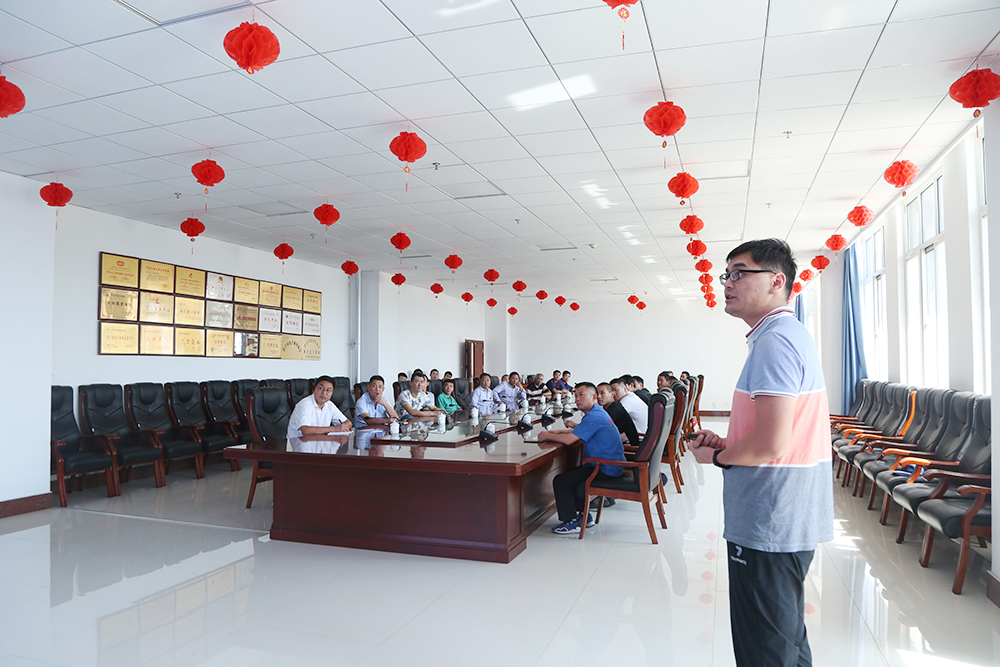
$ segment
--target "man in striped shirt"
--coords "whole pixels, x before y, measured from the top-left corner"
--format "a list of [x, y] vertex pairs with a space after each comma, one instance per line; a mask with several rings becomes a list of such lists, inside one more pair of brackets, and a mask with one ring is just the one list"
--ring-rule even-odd
[[724, 438], [710, 431], [700, 431], [691, 449], [699, 463], [713, 463], [724, 470], [724, 505], [730, 588], [731, 625], [737, 665], [812, 665], [804, 618], [804, 581], [818, 543], [833, 539], [832, 475], [828, 428], [829, 410], [824, 377], [814, 342], [787, 304], [797, 269], [788, 244], [781, 240], [769, 239], [746, 242], [729, 253], [726, 272], [719, 277], [725, 289], [725, 312], [744, 320], [751, 328], [747, 336], [749, 353], [734, 393], [728, 436]]

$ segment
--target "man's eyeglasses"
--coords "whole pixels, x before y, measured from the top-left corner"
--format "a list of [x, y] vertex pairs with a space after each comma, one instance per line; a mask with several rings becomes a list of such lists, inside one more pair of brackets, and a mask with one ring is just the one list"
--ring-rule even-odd
[[751, 269], [740, 269], [724, 273], [718, 276], [720, 283], [724, 285], [727, 280], [731, 280], [733, 283], [739, 281], [744, 274], [753, 273], [771, 273], [777, 275], [777, 272], [772, 270], [759, 269], [755, 270]]

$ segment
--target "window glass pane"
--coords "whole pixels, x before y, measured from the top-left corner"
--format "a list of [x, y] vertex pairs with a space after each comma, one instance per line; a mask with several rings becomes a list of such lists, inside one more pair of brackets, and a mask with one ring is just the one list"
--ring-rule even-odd
[[876, 272], [883, 271], [885, 267], [884, 246], [884, 241], [883, 230], [879, 229], [874, 233], [875, 247], [875, 262], [874, 271]]
[[944, 208], [943, 204], [944, 200], [943, 193], [943, 177], [939, 177], [936, 181], [937, 217], [937, 224], [936, 233], [942, 233], [944, 230]]
[[937, 372], [937, 357], [939, 353], [937, 334], [937, 274], [935, 264], [937, 256], [933, 245], [921, 253], [923, 261], [922, 281], [923, 293], [922, 303], [923, 357], [923, 385], [935, 387], [939, 386]]
[[920, 196], [921, 210], [922, 234], [920, 239], [924, 242], [929, 241], [937, 232], [937, 192], [935, 186], [931, 186], [923, 191]]
[[917, 247], [920, 243], [920, 203], [919, 197], [913, 199], [906, 207], [906, 244], [907, 250], [911, 250]]
[[983, 393], [992, 394], [991, 335], [991, 316], [989, 275], [990, 275], [988, 243], [988, 232], [987, 217], [983, 216], [981, 221], [982, 273], [983, 314], [984, 378], [984, 386]]
[[934, 305], [935, 309], [934, 324], [936, 329], [934, 346], [930, 353], [936, 364], [936, 382], [933, 386], [948, 388], [949, 384], [949, 363], [947, 301], [947, 282], [945, 244], [941, 242], [934, 246], [935, 284]]
[[888, 344], [888, 333], [886, 327], [886, 281], [883, 275], [879, 275], [874, 282], [875, 306], [877, 317], [875, 337], [876, 335], [876, 344], [874, 378], [882, 380], [888, 380], [889, 349]]
[[922, 307], [920, 266], [921, 258], [918, 254], [905, 261], [906, 319], [906, 347], [907, 353], [906, 382], [916, 385], [923, 384], [922, 362], [923, 358], [922, 349], [923, 336], [921, 312]]

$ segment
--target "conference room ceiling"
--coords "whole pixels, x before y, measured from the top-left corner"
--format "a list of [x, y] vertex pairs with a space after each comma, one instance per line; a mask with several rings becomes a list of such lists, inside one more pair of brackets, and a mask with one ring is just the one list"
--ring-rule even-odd
[[[538, 289], [579, 301], [618, 299], [635, 292], [648, 301], [700, 298], [699, 283], [678, 222], [692, 212], [704, 220], [708, 257], [718, 268], [738, 241], [765, 236], [785, 237], [805, 265], [835, 230], [852, 237], [846, 214], [859, 203], [880, 212], [899, 192], [881, 178], [890, 162], [905, 158], [924, 168], [973, 123], [972, 112], [947, 97], [949, 84], [974, 67], [990, 67], [1000, 50], [1000, 2], [984, 0], [641, 0], [624, 23], [602, 0], [274, 0], [234, 5], [232, 0], [0, 0], [0, 71], [26, 94], [25, 110], [0, 121], [0, 170], [72, 188], [76, 205], [174, 229], [190, 215], [206, 224], [205, 236], [269, 252], [283, 240], [294, 247], [296, 259], [336, 266], [351, 258], [364, 270], [403, 271], [409, 284], [445, 283], [446, 293], [489, 294], [482, 272], [496, 267], [503, 285], [523, 279], [531, 295]], [[275, 32], [282, 49], [277, 62], [250, 76], [222, 48], [228, 30], [253, 19]], [[665, 99], [682, 106], [689, 120], [666, 148], [642, 123], [645, 110]], [[429, 147], [407, 177], [388, 143], [402, 131], [416, 131]], [[189, 168], [211, 156], [228, 174], [206, 197]], [[682, 168], [700, 180], [700, 190], [682, 207], [665, 185]], [[311, 211], [327, 201], [339, 208], [342, 218], [326, 232]], [[401, 230], [413, 240], [402, 259], [388, 239]], [[465, 261], [454, 277], [442, 261], [453, 252]]]

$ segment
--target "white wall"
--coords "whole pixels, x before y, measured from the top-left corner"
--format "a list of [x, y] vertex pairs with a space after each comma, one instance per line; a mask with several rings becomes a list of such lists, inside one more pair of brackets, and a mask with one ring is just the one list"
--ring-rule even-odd
[[[3, 239], [4, 256], [0, 266], [0, 308], [5, 315], [0, 332], [0, 347], [3, 351], [3, 374], [5, 381], [0, 388], [0, 423], [4, 423], [5, 437], [0, 440], [0, 458], [5, 462], [0, 468], [0, 502], [49, 493], [49, 448], [50, 378], [52, 371], [52, 344], [53, 244], [56, 210], [44, 204], [39, 195], [40, 183], [0, 172], [0, 233]], [[95, 313], [96, 296], [89, 301], [92, 321]], [[63, 209], [60, 215], [60, 233], [67, 213]]]
[[621, 303], [585, 302], [575, 314], [566, 306], [560, 308], [551, 302], [540, 305], [522, 300], [517, 315], [510, 319], [511, 330], [509, 356], [509, 367], [523, 373], [542, 372], [548, 379], [555, 368], [571, 370], [574, 381], [606, 381], [624, 373], [638, 373], [653, 391], [658, 372], [671, 369], [677, 376], [682, 371], [706, 375], [706, 386], [700, 402], [703, 410], [730, 410], [732, 393], [746, 357], [746, 323], [725, 314], [721, 305], [710, 311], [701, 300], [674, 303], [654, 302], [642, 313], [622, 299]]
[[842, 359], [843, 313], [842, 307], [844, 271], [843, 253], [838, 253], [838, 257], [824, 270], [819, 285], [819, 303], [822, 310], [820, 321], [820, 357], [824, 370], [830, 410], [831, 414], [842, 414]]
[[[55, 292], [49, 313], [53, 320], [51, 384], [74, 385], [104, 382], [120, 384], [143, 381], [158, 382], [213, 379], [314, 377], [321, 374], [345, 375], [349, 369], [348, 352], [347, 279], [339, 268], [288, 259], [283, 266], [272, 254], [202, 237], [193, 244], [179, 231], [70, 206], [60, 212], [59, 228], [55, 242]], [[103, 251], [292, 285], [322, 292], [322, 361], [231, 358], [209, 358], [99, 355], [97, 315], [99, 270], [99, 253]]]
[[[1000, 269], [1000, 230], [995, 222], [1000, 216], [995, 212], [989, 224], [989, 261], [991, 269], [989, 278], [992, 352], [991, 362], [992, 368], [992, 384], [994, 388], [1000, 386], [1000, 355], [997, 351], [1000, 347]], [[985, 156], [986, 172], [986, 190], [995, 201], [1000, 191], [1000, 105], [991, 105], [982, 110], [987, 132]], [[994, 579], [1000, 579], [1000, 550], [993, 549], [991, 572]], [[1000, 404], [994, 407], [991, 402], [991, 423], [1000, 423]], [[992, 520], [993, 535], [997, 535], [1000, 530], [1000, 515], [994, 514]], [[1000, 474], [1000, 457], [992, 458], [992, 474], [996, 475]]]

